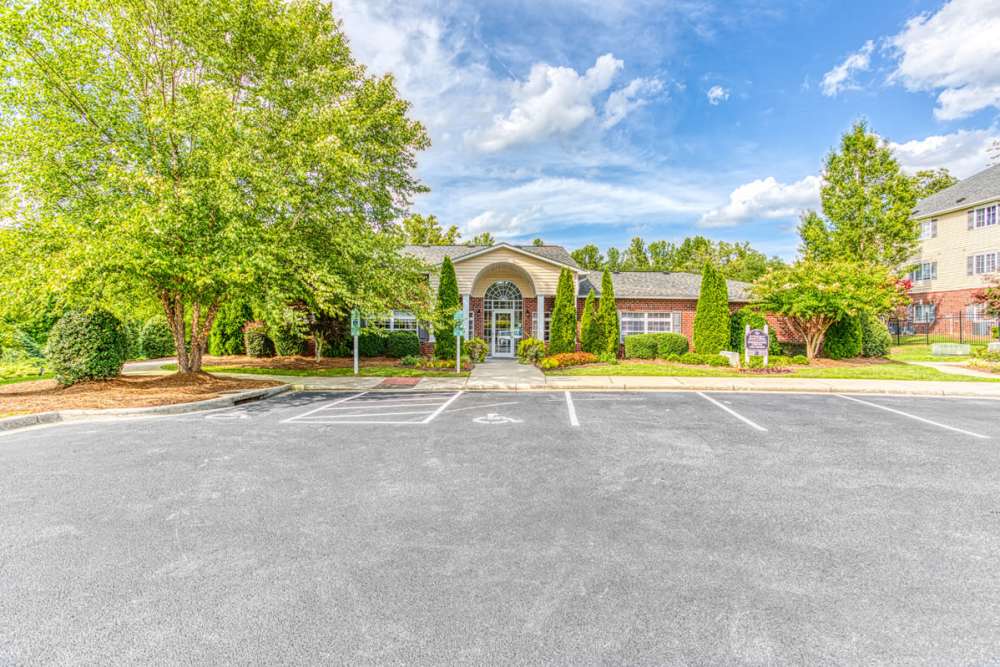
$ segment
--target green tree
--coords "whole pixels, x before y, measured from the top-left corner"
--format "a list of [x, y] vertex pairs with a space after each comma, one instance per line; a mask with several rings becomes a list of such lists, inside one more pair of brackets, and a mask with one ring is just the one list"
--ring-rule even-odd
[[246, 323], [253, 320], [253, 313], [251, 308], [248, 304], [241, 302], [229, 302], [222, 306], [212, 328], [209, 340], [209, 354], [217, 356], [239, 355], [244, 353], [244, 341], [243, 328]]
[[612, 272], [619, 272], [623, 270], [623, 259], [620, 251], [614, 247], [609, 247], [606, 253], [606, 260], [603, 267], [605, 269]]
[[617, 358], [620, 344], [620, 324], [617, 309], [615, 293], [611, 274], [609, 270], [605, 269], [602, 276], [601, 294], [598, 307], [598, 314], [605, 337], [604, 354]]
[[947, 168], [940, 168], [935, 170], [923, 170], [917, 171], [913, 178], [914, 186], [917, 198], [920, 199], [924, 198], [948, 188], [957, 183], [958, 179], [951, 175]]
[[401, 226], [406, 243], [416, 245], [431, 245], [436, 246], [457, 244], [460, 238], [460, 234], [457, 226], [453, 225], [446, 230], [443, 229], [435, 215], [424, 216], [419, 214], [413, 214], [403, 219]]
[[794, 331], [805, 341], [807, 357], [813, 360], [821, 348], [828, 329], [836, 322], [846, 317], [854, 317], [863, 311], [873, 314], [888, 312], [908, 300], [890, 268], [872, 263], [860, 263], [841, 260], [826, 262], [804, 259], [790, 266], [772, 270], [753, 285], [755, 304], [760, 310], [783, 317]]
[[603, 269], [604, 260], [598, 247], [592, 243], [570, 252], [571, 256], [582, 269], [595, 271]]
[[[804, 255], [811, 257], [826, 255], [849, 261], [874, 263], [891, 268], [896, 268], [911, 258], [918, 247], [919, 229], [910, 219], [918, 197], [913, 180], [902, 171], [886, 142], [870, 131], [866, 123], [860, 120], [842, 138], [839, 152], [830, 152], [825, 162], [821, 200], [825, 222], [809, 216], [809, 234], [803, 234]], [[827, 247], [811, 247], [817, 241], [826, 243]]]
[[434, 348], [435, 356], [441, 359], [453, 359], [456, 354], [456, 340], [453, 334], [454, 324], [453, 315], [462, 308], [454, 267], [450, 257], [445, 257], [442, 263], [439, 280], [435, 316], [435, 341]]
[[398, 97], [391, 76], [371, 77], [354, 59], [328, 4], [317, 0], [219, 0], [213, 3], [154, 0], [140, 3], [40, 0], [27, 9], [8, 4], [0, 10], [0, 184], [0, 218], [11, 222], [0, 229], [0, 289], [7, 309], [55, 293], [61, 305], [98, 304], [114, 310], [122, 304], [160, 307], [172, 329], [181, 372], [200, 372], [202, 352], [220, 306], [268, 291], [318, 310], [343, 313], [354, 305], [377, 313], [402, 302], [427, 300], [419, 263], [399, 253], [400, 236], [390, 231], [421, 186], [413, 175], [416, 152], [429, 144], [424, 127], [408, 118], [409, 105]]
[[649, 271], [651, 268], [649, 257], [647, 253], [643, 239], [640, 237], [634, 237], [625, 253], [622, 270], [629, 271]]
[[487, 247], [495, 245], [495, 240], [492, 234], [488, 232], [482, 232], [471, 239], [467, 244], [470, 246], [482, 246]]
[[536, 247], [540, 247], [545, 245], [543, 240], [540, 238], [536, 238], [532, 241], [532, 245]]
[[726, 281], [711, 263], [706, 263], [703, 268], [701, 285], [694, 322], [693, 339], [695, 351], [700, 354], [717, 354], [728, 346], [730, 336], [728, 287]]
[[549, 353], [554, 354], [572, 352], [576, 352], [576, 340], [577, 328], [575, 282], [572, 273], [567, 269], [562, 269], [559, 279], [557, 291], [551, 316], [549, 342]]
[[595, 294], [592, 288], [586, 297], [581, 320], [581, 350], [597, 355], [601, 355], [606, 353], [607, 344], [598, 303], [595, 303]]

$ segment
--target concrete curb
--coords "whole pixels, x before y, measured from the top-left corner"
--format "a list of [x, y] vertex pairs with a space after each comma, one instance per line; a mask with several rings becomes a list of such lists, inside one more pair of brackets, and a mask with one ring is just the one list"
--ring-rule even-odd
[[76, 409], [45, 412], [0, 419], [0, 432], [7, 432], [37, 425], [61, 422], [96, 420], [111, 418], [185, 414], [234, 406], [248, 402], [270, 398], [293, 389], [292, 385], [285, 384], [280, 386], [238, 392], [200, 401], [148, 407], [113, 409]]

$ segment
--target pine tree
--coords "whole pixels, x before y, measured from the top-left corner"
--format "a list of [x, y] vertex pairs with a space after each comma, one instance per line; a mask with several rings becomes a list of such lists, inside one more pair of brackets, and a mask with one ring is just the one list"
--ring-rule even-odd
[[595, 302], [595, 293], [591, 288], [585, 301], [581, 323], [581, 350], [598, 355], [604, 354], [606, 350], [606, 341], [600, 313]]
[[605, 269], [602, 278], [601, 295], [598, 308], [598, 312], [605, 342], [601, 352], [607, 355], [618, 356], [620, 340], [620, 327], [613, 284], [609, 270]]
[[556, 297], [551, 317], [549, 347], [549, 353], [554, 354], [572, 352], [576, 352], [576, 298], [574, 286], [575, 282], [569, 270], [563, 269], [560, 274]]
[[711, 263], [706, 263], [702, 275], [702, 279], [694, 323], [694, 347], [697, 354], [715, 354], [727, 348], [730, 335], [728, 293], [726, 281]]
[[441, 267], [435, 314], [435, 341], [434, 350], [436, 358], [445, 359], [451, 359], [455, 357], [456, 351], [456, 342], [453, 333], [453, 316], [461, 307], [455, 271], [450, 258], [446, 256]]

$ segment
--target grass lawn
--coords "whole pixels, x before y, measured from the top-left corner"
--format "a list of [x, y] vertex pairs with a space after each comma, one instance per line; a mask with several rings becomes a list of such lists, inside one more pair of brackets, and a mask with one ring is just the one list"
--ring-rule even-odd
[[0, 377], [0, 385], [5, 385], [29, 381], [49, 379], [54, 376], [50, 373], [39, 375], [35, 374], [31, 375], [25, 375], [9, 377]]
[[[338, 377], [353, 376], [353, 367], [337, 368], [298, 369], [242, 366], [222, 366], [206, 365], [202, 370], [209, 373], [239, 373], [261, 375], [270, 375], [312, 377]], [[370, 377], [459, 377], [468, 376], [468, 371], [459, 372], [444, 370], [428, 370], [387, 365], [371, 366], [360, 365], [359, 376]], [[161, 369], [174, 371], [178, 369], [175, 364], [165, 364]]]
[[594, 364], [550, 371], [546, 374], [565, 376], [662, 376], [685, 377], [768, 377], [793, 378], [844, 379], [954, 381], [959, 382], [996, 381], [991, 379], [945, 374], [935, 369], [896, 362], [830, 366], [796, 366], [788, 373], [769, 375], [757, 375], [720, 367], [688, 366], [670, 363], [632, 363], [626, 362], [615, 365], [605, 364]]
[[[889, 359], [897, 361], [965, 361], [971, 358], [970, 356], [936, 356], [931, 354], [930, 350], [930, 346], [923, 344], [909, 344], [907, 345], [895, 346], [890, 349]], [[972, 351], [975, 352], [984, 348], [984, 345], [972, 345]]]

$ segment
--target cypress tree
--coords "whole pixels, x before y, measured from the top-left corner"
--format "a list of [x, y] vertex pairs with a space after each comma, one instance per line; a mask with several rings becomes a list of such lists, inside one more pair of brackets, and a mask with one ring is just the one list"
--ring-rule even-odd
[[576, 298], [573, 277], [569, 270], [563, 269], [560, 274], [556, 297], [551, 317], [549, 347], [549, 354], [576, 352]]
[[620, 327], [613, 284], [610, 272], [605, 268], [602, 278], [601, 295], [598, 310], [605, 342], [601, 352], [617, 358], [619, 350], [620, 332]]
[[454, 359], [456, 352], [456, 344], [453, 332], [453, 316], [461, 307], [460, 299], [454, 267], [449, 257], [446, 256], [442, 264], [438, 288], [435, 316], [435, 337], [434, 352], [436, 357], [440, 359]]
[[244, 342], [243, 327], [249, 321], [253, 320], [253, 314], [249, 304], [237, 302], [230, 302], [221, 307], [215, 320], [210, 334], [208, 346], [209, 354], [216, 356], [243, 354], [244, 350]]
[[702, 279], [694, 323], [694, 347], [697, 354], [717, 354], [728, 346], [730, 335], [730, 316], [728, 300], [728, 288], [725, 280], [711, 263], [706, 263], [702, 275]]
[[598, 355], [604, 354], [606, 350], [606, 341], [602, 324], [601, 315], [595, 303], [595, 294], [592, 288], [588, 293], [584, 306], [581, 322], [581, 350]]

